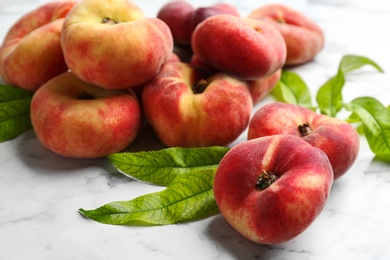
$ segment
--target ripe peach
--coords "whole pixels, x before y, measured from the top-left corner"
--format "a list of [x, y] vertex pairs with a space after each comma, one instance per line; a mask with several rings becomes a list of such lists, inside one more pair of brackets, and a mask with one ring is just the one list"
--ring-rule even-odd
[[270, 22], [278, 28], [282, 34], [285, 40], [287, 48], [287, 52], [286, 65], [296, 65], [305, 63], [311, 60], [323, 49], [324, 43], [324, 35], [320, 27], [313, 21], [298, 11], [284, 5], [278, 4], [270, 4], [253, 10], [248, 16], [248, 18], [265, 20]]
[[334, 176], [335, 180], [341, 177], [353, 164], [357, 157], [359, 149], [359, 137], [355, 128], [350, 124], [340, 119], [320, 114], [306, 108], [295, 105], [279, 102], [274, 102], [263, 107], [255, 112], [250, 122], [248, 130], [248, 139], [252, 139], [271, 135], [284, 134], [290, 134], [301, 138], [313, 146], [318, 148], [324, 151], [328, 157], [333, 168]]
[[53, 77], [66, 72], [68, 68], [64, 60], [60, 40], [64, 18], [72, 7], [78, 2], [75, 1], [65, 1], [61, 2], [52, 2], [44, 4], [36, 9], [23, 15], [10, 29], [5, 38], [3, 44], [0, 48], [0, 77], [7, 83], [30, 91], [34, 91]]
[[42, 145], [53, 152], [66, 157], [83, 158], [96, 158], [103, 157], [115, 152], [119, 152], [128, 146], [137, 136], [141, 126], [142, 120], [141, 107], [132, 90], [109, 90], [85, 83], [69, 71], [51, 79], [35, 92], [31, 104], [31, 120], [38, 138]]
[[135, 86], [147, 82], [157, 74], [161, 67], [169, 58], [173, 50], [173, 39], [168, 26], [161, 20], [157, 18], [148, 18], [141, 9], [130, 0], [83, 0], [78, 3], [68, 14], [65, 20], [61, 39], [65, 60], [71, 71], [81, 79], [91, 84], [110, 89], [123, 89]]
[[254, 80], [264, 76], [270, 75], [278, 70], [284, 65], [286, 56], [286, 46], [283, 38], [280, 32], [270, 23], [258, 20], [246, 18], [242, 18], [231, 15], [222, 14], [213, 16], [208, 18], [198, 25], [193, 34], [192, 39], [192, 46], [194, 53], [204, 62], [212, 66], [221, 71], [245, 80]]
[[168, 147], [195, 147], [219, 145], [226, 145], [234, 141], [247, 127], [250, 118], [253, 105], [249, 91], [245, 83], [222, 73], [215, 74], [209, 77], [203, 77], [202, 71], [194, 68], [184, 62], [173, 62], [165, 64], [158, 75], [145, 86], [142, 95], [142, 102], [145, 116], [160, 140]]
[[276, 244], [288, 241], [298, 236], [310, 226], [321, 213], [327, 201], [333, 181], [333, 175], [331, 166], [325, 153], [297, 137], [289, 135], [274, 135], [272, 136], [258, 138], [241, 143], [233, 147], [222, 159], [216, 171], [213, 188], [215, 199], [220, 211], [229, 224], [245, 237], [257, 243], [266, 244]]

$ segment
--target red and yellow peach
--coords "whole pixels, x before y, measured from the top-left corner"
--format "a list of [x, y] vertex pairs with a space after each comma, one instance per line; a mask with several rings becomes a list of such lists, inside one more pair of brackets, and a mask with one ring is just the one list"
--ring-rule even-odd
[[78, 78], [72, 72], [67, 72], [51, 79], [35, 92], [31, 104], [31, 120], [36, 134], [41, 144], [49, 150], [63, 156], [77, 158], [97, 158], [106, 156], [112, 153], [119, 152], [128, 146], [138, 135], [142, 122], [141, 108], [139, 102], [131, 90], [108, 90], [86, 83]]
[[130, 0], [110, 0], [104, 1], [96, 0], [80, 1], [68, 14], [65, 20], [61, 39], [65, 60], [71, 71], [81, 79], [91, 84], [110, 89], [126, 89], [147, 82], [157, 74], [161, 67], [169, 58], [173, 50], [173, 40], [169, 27], [161, 20], [157, 18], [148, 18], [141, 9]]
[[333, 175], [332, 168], [325, 153], [297, 137], [289, 135], [273, 135], [243, 142], [233, 147], [222, 159], [216, 171], [213, 188], [215, 200], [223, 216], [237, 231], [250, 240], [262, 244], [279, 244], [295, 238], [308, 228], [321, 213], [327, 201], [333, 181]]
[[9, 30], [0, 49], [0, 76], [6, 83], [31, 91], [35, 91], [46, 82], [53, 77], [66, 72], [68, 68], [64, 60], [63, 53], [60, 40], [64, 18], [72, 7], [78, 2], [75, 1], [65, 1], [61, 2], [50, 2], [41, 6], [34, 10], [23, 15]]
[[203, 71], [195, 68], [186, 63], [180, 62], [171, 62], [164, 65], [159, 74], [144, 87], [142, 95], [142, 104], [147, 120], [153, 128], [159, 139], [168, 147], [200, 147], [218, 145], [226, 145], [232, 142], [247, 128], [253, 105], [249, 91], [245, 83], [222, 73], [204, 76]]

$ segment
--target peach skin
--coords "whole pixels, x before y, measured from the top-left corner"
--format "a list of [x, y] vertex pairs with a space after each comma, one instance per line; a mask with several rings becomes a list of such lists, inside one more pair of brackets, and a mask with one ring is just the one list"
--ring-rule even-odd
[[61, 39], [65, 60], [70, 70], [81, 79], [91, 84], [108, 89], [126, 89], [147, 82], [157, 74], [161, 67], [169, 58], [173, 50], [173, 39], [169, 28], [162, 20], [152, 17], [146, 17], [143, 11], [130, 0], [83, 0], [73, 7], [65, 19]]
[[254, 113], [248, 128], [248, 139], [253, 139], [266, 136], [280, 134], [290, 134], [301, 138], [313, 146], [318, 148], [325, 152], [328, 157], [333, 169], [335, 180], [339, 178], [346, 173], [356, 160], [359, 150], [359, 137], [355, 128], [350, 124], [340, 119], [320, 114], [306, 108], [296, 105], [279, 102], [274, 102], [262, 107]]
[[194, 52], [202, 61], [223, 72], [239, 78], [243, 80], [251, 80], [270, 75], [284, 66], [286, 55], [286, 46], [282, 35], [274, 26], [267, 22], [246, 18], [242, 18], [231, 15], [223, 14], [213, 16], [208, 18], [198, 25], [193, 34], [192, 39], [192, 47]]
[[23, 15], [9, 30], [0, 49], [0, 76], [6, 83], [31, 91], [35, 91], [42, 85], [53, 77], [66, 72], [68, 68], [64, 60], [60, 40], [64, 18], [72, 7], [78, 2], [74, 1], [64, 1], [62, 2], [51, 2], [42, 5], [36, 9]]
[[197, 147], [219, 145], [226, 145], [234, 141], [247, 127], [250, 118], [253, 105], [249, 91], [245, 83], [222, 73], [204, 76], [203, 71], [195, 68], [186, 63], [180, 62], [171, 62], [165, 64], [158, 75], [144, 87], [142, 95], [142, 103], [145, 115], [160, 140], [168, 147]]
[[31, 108], [31, 118], [34, 129], [41, 144], [49, 150], [62, 156], [76, 158], [100, 158], [122, 150], [132, 143], [139, 133], [143, 121], [140, 104], [134, 93], [130, 90], [108, 90], [84, 82], [70, 72], [66, 72], [53, 78], [36, 91], [32, 99]]
[[254, 10], [248, 15], [249, 18], [269, 21], [279, 29], [285, 40], [287, 48], [287, 52], [286, 65], [297, 65], [305, 63], [313, 59], [323, 48], [325, 40], [322, 29], [313, 21], [298, 11], [284, 5], [278, 4], [270, 4]]

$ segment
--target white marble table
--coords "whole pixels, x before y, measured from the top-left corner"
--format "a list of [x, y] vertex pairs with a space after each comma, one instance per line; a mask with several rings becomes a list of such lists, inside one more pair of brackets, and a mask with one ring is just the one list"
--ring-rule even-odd
[[[45, 150], [38, 142], [32, 130], [14, 140], [0, 143], [0, 259], [119, 259], [307, 259], [368, 259], [390, 259], [390, 165], [373, 161], [374, 156], [368, 147], [366, 140], [362, 138], [358, 159], [349, 172], [335, 183], [325, 209], [316, 221], [303, 233], [291, 241], [279, 245], [267, 246], [252, 243], [234, 231], [220, 215], [194, 222], [167, 226], [149, 227], [115, 226], [101, 224], [82, 217], [77, 210], [81, 208], [92, 209], [112, 201], [127, 200], [162, 188], [134, 181], [118, 173], [104, 160], [79, 160], [63, 158]], [[335, 75], [340, 58], [346, 54], [363, 55], [376, 61], [385, 70], [384, 74], [377, 73], [371, 67], [365, 67], [357, 72], [349, 74], [343, 94], [347, 101], [359, 96], [374, 96], [386, 105], [390, 105], [390, 47], [390, 6], [386, 0], [357, 1], [353, 0], [305, 0], [299, 1], [281, 1], [299, 9], [317, 22], [323, 28], [326, 38], [325, 48], [313, 62], [295, 69], [314, 92], [330, 76]], [[0, 39], [2, 40], [7, 30], [22, 13], [36, 7], [46, 1], [0, 0]], [[238, 1], [225, 1], [235, 4], [244, 15], [260, 4], [273, 1], [242, 0]], [[164, 1], [143, 0], [137, 2], [150, 16], [154, 16]], [[154, 143], [147, 134], [135, 144], [134, 149]], [[207, 5], [213, 1], [192, 1], [195, 5]], [[235, 143], [245, 141], [245, 132]]]

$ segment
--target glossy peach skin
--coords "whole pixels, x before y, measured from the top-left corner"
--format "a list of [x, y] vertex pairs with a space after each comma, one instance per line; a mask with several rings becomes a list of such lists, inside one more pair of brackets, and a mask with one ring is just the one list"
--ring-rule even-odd
[[252, 11], [248, 16], [249, 18], [256, 19], [266, 20], [270, 22], [278, 28], [284, 37], [287, 47], [287, 52], [286, 65], [297, 65], [305, 63], [311, 60], [323, 49], [325, 40], [322, 29], [312, 20], [300, 12], [282, 4], [270, 4], [258, 8]]
[[283, 38], [280, 32], [274, 26], [267, 22], [253, 19], [236, 17], [231, 15], [222, 14], [213, 16], [208, 18], [198, 25], [193, 34], [192, 39], [192, 47], [194, 54], [198, 56], [202, 61], [223, 72], [234, 76], [244, 80], [251, 80], [270, 75], [284, 66], [286, 55], [286, 46]]
[[144, 112], [148, 121], [161, 141], [168, 147], [197, 147], [219, 145], [226, 145], [234, 141], [247, 127], [251, 114], [253, 104], [248, 90], [244, 82], [235, 79], [225, 74], [220, 73], [207, 77], [203, 77], [202, 72], [185, 63], [179, 62], [172, 62], [164, 65], [159, 74], [144, 87], [142, 101]]
[[[216, 202], [223, 216], [237, 231], [250, 240], [262, 244], [279, 244], [295, 238], [307, 229], [321, 213], [327, 202], [333, 181], [333, 172], [327, 156], [323, 152], [297, 137], [289, 135], [272, 135], [243, 142], [235, 146], [223, 157], [216, 171], [213, 189]], [[265, 179], [264, 172], [276, 178], [274, 182], [267, 187], [260, 188], [262, 183], [260, 178]]]
[[281, 76], [282, 69], [279, 69], [279, 70], [268, 76], [264, 77], [262, 77], [256, 80], [248, 81], [247, 84], [253, 100], [253, 103], [256, 104], [258, 103], [266, 97], [274, 88], [277, 84]]
[[65, 20], [61, 39], [65, 60], [71, 71], [81, 79], [88, 83], [108, 89], [123, 89], [135, 86], [147, 82], [157, 74], [161, 67], [169, 58], [173, 50], [173, 39], [168, 26], [158, 18], [148, 18], [141, 9], [130, 0], [109, 0], [105, 1], [95, 0], [85, 0], [80, 2], [69, 12]]
[[[271, 135], [282, 134], [287, 134], [296, 136], [301, 138], [313, 146], [323, 150], [329, 158], [334, 172], [334, 179], [336, 180], [346, 173], [355, 161], [359, 150], [359, 137], [355, 128], [350, 124], [340, 119], [316, 113], [314, 111], [295, 105], [279, 102], [275, 102], [261, 108], [254, 113], [248, 128], [248, 139], [252, 139]], [[302, 134], [299, 127], [309, 123], [307, 135]]]
[[137, 137], [142, 121], [141, 107], [133, 92], [126, 90], [108, 90], [83, 82], [69, 71], [50, 80], [35, 92], [31, 105], [31, 121], [38, 138], [42, 145], [53, 152], [66, 157], [81, 158], [100, 158], [116, 152], [120, 152], [129, 145]]
[[31, 91], [35, 91], [42, 85], [53, 77], [63, 73], [68, 70], [67, 66], [64, 60], [60, 40], [61, 32], [64, 18], [72, 7], [78, 2], [75, 1], [65, 1], [61, 2], [50, 2], [42, 5], [36, 9], [25, 14], [11, 27], [6, 36], [0, 49], [0, 76], [6, 83]]

